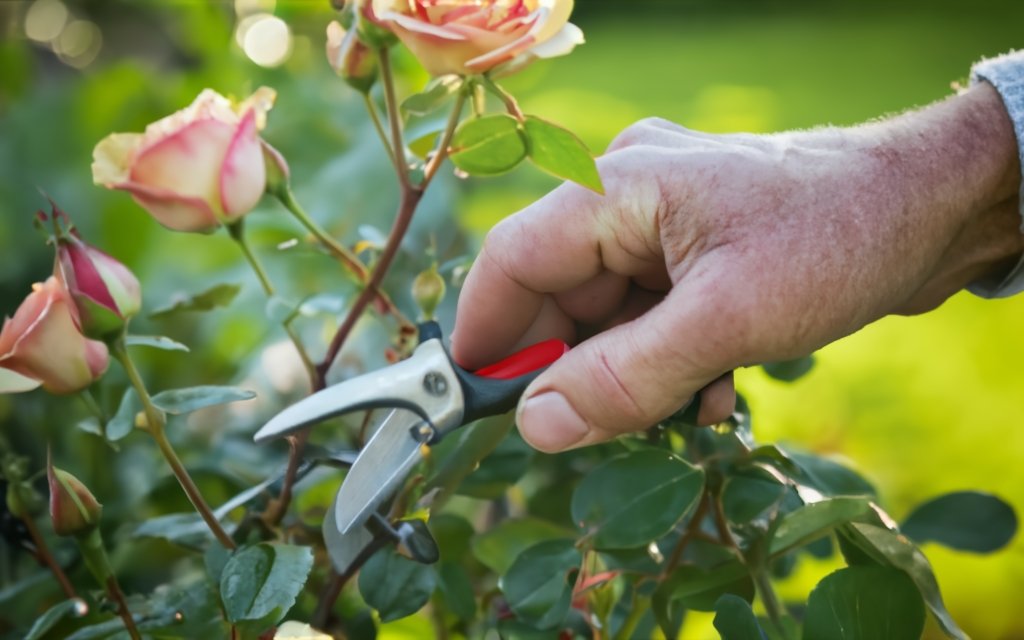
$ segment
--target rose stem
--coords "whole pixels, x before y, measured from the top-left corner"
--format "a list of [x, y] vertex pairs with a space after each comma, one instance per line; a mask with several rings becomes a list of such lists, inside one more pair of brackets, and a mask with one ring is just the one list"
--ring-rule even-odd
[[226, 548], [232, 550], [236, 548], [235, 543], [222, 527], [203, 497], [166, 436], [165, 430], [166, 420], [163, 412], [154, 405], [143, 380], [129, 354], [123, 336], [112, 342], [112, 355], [120, 362], [143, 405], [146, 421], [146, 430], [154, 439], [176, 478], [192, 504], [219, 542]]
[[44, 539], [41, 535], [34, 521], [31, 517], [26, 515], [22, 517], [31, 538], [36, 547], [36, 555], [39, 560], [47, 566], [58, 582], [68, 599], [77, 598], [78, 595], [64, 572], [50, 552], [49, 548]]

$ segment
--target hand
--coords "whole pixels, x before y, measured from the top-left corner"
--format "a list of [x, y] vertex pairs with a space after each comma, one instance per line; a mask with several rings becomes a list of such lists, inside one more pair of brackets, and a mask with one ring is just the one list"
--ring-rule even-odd
[[762, 136], [702, 134], [660, 120], [646, 120], [623, 131], [598, 162], [607, 193], [603, 197], [572, 184], [562, 185], [535, 204], [501, 222], [488, 235], [461, 294], [452, 344], [453, 358], [470, 368], [491, 362], [514, 349], [550, 336], [580, 343], [540, 377], [525, 392], [516, 417], [524, 438], [540, 450], [553, 451], [589, 444], [646, 428], [671, 414], [703, 388], [699, 421], [712, 424], [727, 417], [734, 405], [731, 371], [736, 367], [802, 356], [887, 314], [920, 312], [934, 307], [972, 281], [1005, 272], [1024, 249], [1017, 206], [1020, 172], [1012, 126], [995, 90], [984, 83], [966, 93], [917, 112], [861, 127]]

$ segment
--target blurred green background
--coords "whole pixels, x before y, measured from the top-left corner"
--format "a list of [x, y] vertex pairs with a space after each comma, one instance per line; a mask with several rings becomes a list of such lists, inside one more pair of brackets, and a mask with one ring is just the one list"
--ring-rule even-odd
[[[142, 276], [149, 309], [164, 305], [170, 294], [232, 279], [248, 283], [237, 308], [204, 320], [152, 321], [144, 328], [208, 345], [187, 362], [161, 369], [161, 384], [219, 382], [259, 369], [267, 324], [245, 315], [260, 307], [258, 292], [224, 234], [207, 237], [167, 233], [125, 196], [93, 187], [89, 167], [92, 146], [109, 132], [142, 130], [146, 123], [184, 106], [205, 86], [241, 97], [263, 83], [280, 92], [265, 137], [289, 157], [299, 197], [316, 217], [349, 243], [372, 238], [390, 223], [392, 192], [385, 160], [371, 135], [356, 95], [333, 77], [322, 56], [323, 30], [332, 13], [326, 0], [240, 0], [236, 2], [95, 0], [0, 2], [0, 312], [11, 315], [32, 282], [46, 277], [53, 256], [31, 229], [31, 214], [42, 205], [41, 188], [70, 212], [89, 239], [126, 262]], [[536, 65], [506, 82], [527, 110], [572, 128], [597, 152], [625, 125], [652, 114], [707, 131], [764, 131], [855, 123], [946, 97], [976, 59], [1024, 45], [1024, 2], [1013, 0], [962, 2], [819, 2], [739, 0], [578, 1], [575, 21], [586, 31], [588, 43], [566, 58]], [[997, 493], [1024, 513], [1024, 337], [1024, 298], [986, 302], [961, 293], [923, 318], [889, 318], [821, 351], [813, 373], [791, 386], [772, 381], [755, 369], [739, 372], [737, 383], [752, 405], [755, 434], [762, 441], [784, 441], [847, 460], [878, 486], [885, 505], [897, 519], [923, 499], [951, 490], [971, 488]], [[462, 182], [447, 176], [425, 205], [394, 282], [424, 267], [423, 248], [433, 241], [442, 260], [471, 253], [491, 224], [553, 187], [554, 181], [526, 166], [505, 177]], [[1003, 551], [983, 558], [927, 546], [951, 610], [973, 638], [998, 640], [1024, 638], [1019, 602], [1024, 591], [1024, 537]], [[303, 294], [347, 289], [316, 255], [271, 253], [275, 245], [299, 233], [268, 201], [252, 217], [256, 243], [267, 253], [272, 272], [299, 269]], [[61, 434], [66, 448], [90, 451], [86, 435], [68, 436], [64, 425], [38, 424], [45, 397], [0, 398], [0, 423], [10, 440], [27, 443], [39, 433]], [[800, 598], [831, 565], [805, 561], [786, 591]], [[405, 59], [406, 89], [415, 90], [426, 78]], [[688, 624], [689, 639], [712, 637], [708, 623]], [[450, 295], [444, 317], [450, 323], [454, 295]], [[150, 367], [171, 362], [153, 354]]]

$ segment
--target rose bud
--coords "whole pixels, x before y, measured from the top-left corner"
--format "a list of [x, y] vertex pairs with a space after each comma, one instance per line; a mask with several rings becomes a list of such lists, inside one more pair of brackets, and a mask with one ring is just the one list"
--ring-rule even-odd
[[72, 302], [72, 316], [81, 332], [88, 337], [100, 339], [110, 337], [121, 332], [129, 319], [139, 311], [141, 306], [141, 290], [139, 282], [132, 272], [120, 262], [103, 252], [83, 242], [74, 230], [59, 234], [56, 239], [57, 251], [55, 275], [64, 286]]
[[0, 334], [0, 393], [28, 391], [41, 385], [50, 393], [63, 394], [75, 392], [87, 387], [103, 374], [110, 362], [107, 347], [101, 342], [86, 339], [75, 326], [66, 291], [54, 276], [45, 282], [33, 286], [33, 292], [24, 300], [12, 318], [6, 319]]
[[50, 495], [49, 509], [54, 531], [58, 536], [80, 535], [88, 533], [95, 528], [99, 521], [103, 507], [85, 485], [70, 473], [54, 467], [48, 458], [47, 472]]
[[369, 91], [377, 77], [377, 62], [375, 53], [359, 38], [357, 30], [353, 29], [346, 31], [339, 22], [334, 21], [327, 26], [327, 36], [326, 51], [329, 64], [349, 85], [358, 91], [365, 93]]
[[290, 169], [282, 154], [276, 149], [264, 141], [261, 141], [264, 158], [266, 175], [266, 193], [278, 196], [282, 195], [287, 191], [290, 178]]
[[114, 133], [102, 140], [94, 149], [92, 170], [94, 183], [110, 188], [128, 191], [139, 204], [164, 226], [179, 231], [210, 232], [224, 224], [236, 221], [255, 207], [265, 190], [266, 170], [259, 131], [265, 126], [266, 115], [275, 100], [275, 91], [263, 87], [238, 106], [212, 90], [205, 89], [189, 107], [149, 125], [143, 133]]
[[417, 275], [412, 286], [412, 294], [417, 304], [420, 307], [424, 320], [433, 320], [436, 307], [444, 297], [446, 290], [445, 280], [438, 272], [436, 262], [431, 267]]
[[572, 0], [524, 0], [516, 2], [500, 0], [372, 0], [371, 20], [391, 29], [433, 76], [449, 74], [470, 75], [493, 71], [507, 73], [521, 68], [536, 58], [547, 58], [565, 55], [584, 40], [580, 29], [568, 21], [573, 5]]

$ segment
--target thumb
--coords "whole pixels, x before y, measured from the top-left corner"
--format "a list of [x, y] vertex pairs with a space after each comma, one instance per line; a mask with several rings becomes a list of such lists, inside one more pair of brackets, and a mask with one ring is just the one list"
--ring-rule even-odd
[[666, 299], [642, 316], [601, 333], [578, 345], [557, 361], [528, 387], [518, 408], [517, 421], [522, 436], [535, 448], [550, 452], [597, 443], [627, 432], [643, 430], [674, 413], [694, 394], [731, 368], [726, 349], [714, 349], [714, 319], [708, 309], [687, 300], [690, 296], [678, 285]]

